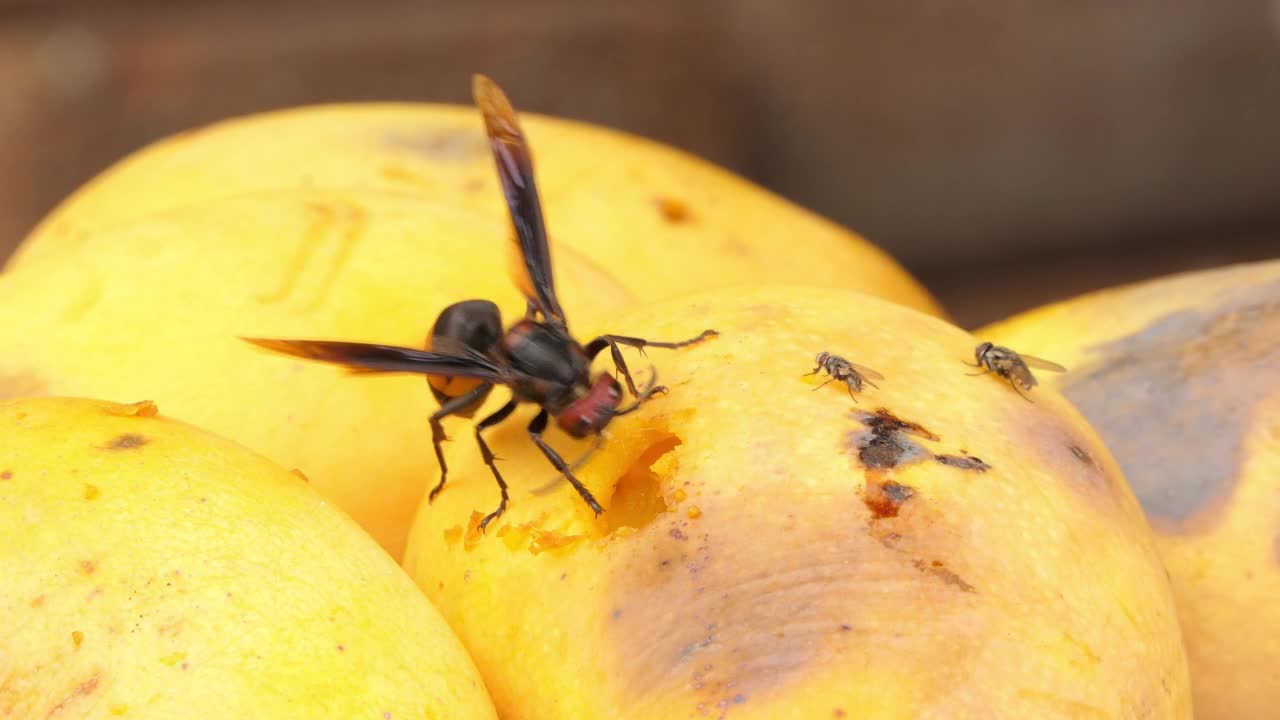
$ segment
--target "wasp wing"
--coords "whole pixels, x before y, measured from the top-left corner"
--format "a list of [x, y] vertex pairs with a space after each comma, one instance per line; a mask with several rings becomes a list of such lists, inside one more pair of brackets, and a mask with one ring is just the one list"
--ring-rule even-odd
[[475, 102], [483, 117], [515, 235], [515, 248], [521, 261], [512, 263], [513, 279], [530, 303], [550, 322], [565, 326], [566, 320], [555, 291], [548, 237], [533, 172], [531, 155], [511, 103], [498, 85], [482, 74], [473, 77], [473, 94]]
[[247, 342], [280, 353], [306, 359], [342, 365], [353, 372], [364, 373], [384, 373], [401, 372], [468, 377], [495, 382], [505, 382], [506, 374], [503, 369], [477, 353], [464, 355], [385, 345], [337, 341], [241, 338]]
[[1061, 365], [1044, 359], [1029, 355], [1019, 353], [1019, 357], [1023, 360], [1024, 363], [1030, 367], [1055, 372], [1067, 372], [1067, 369]]

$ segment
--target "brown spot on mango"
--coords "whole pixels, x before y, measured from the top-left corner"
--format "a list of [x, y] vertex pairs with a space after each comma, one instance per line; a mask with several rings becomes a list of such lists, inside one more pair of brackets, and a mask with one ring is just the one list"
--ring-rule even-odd
[[[1280, 387], [1280, 289], [1280, 281], [1270, 281], [1240, 290], [1215, 307], [1168, 313], [1128, 336], [1089, 349], [1094, 359], [1064, 378], [1059, 388], [1086, 416], [1112, 450], [1145, 511], [1153, 520], [1179, 525], [1231, 495], [1239, 471], [1243, 436], [1255, 413], [1259, 387]], [[1160, 418], [1160, 422], [1134, 422], [1134, 418]]]
[[84, 575], [92, 575], [96, 570], [96, 563], [92, 560], [84, 560], [79, 562], [78, 567], [80, 573]]
[[913, 488], [891, 481], [879, 482], [869, 479], [863, 494], [864, 503], [871, 512], [873, 519], [880, 519], [897, 517], [902, 506], [917, 493]]
[[668, 196], [659, 196], [655, 202], [663, 219], [667, 222], [673, 224], [682, 224], [691, 220], [691, 211], [686, 203], [678, 199]]
[[114, 438], [104, 447], [109, 450], [118, 451], [135, 449], [146, 445], [149, 441], [148, 437], [135, 433], [124, 433]]

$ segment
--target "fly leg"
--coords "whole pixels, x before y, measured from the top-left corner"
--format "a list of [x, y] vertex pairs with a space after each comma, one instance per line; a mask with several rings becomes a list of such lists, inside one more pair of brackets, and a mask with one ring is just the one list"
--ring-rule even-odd
[[475, 438], [481, 450], [483, 460], [490, 469], [500, 489], [501, 499], [497, 508], [492, 512], [484, 517], [479, 524], [479, 529], [483, 532], [489, 523], [498, 517], [505, 511], [508, 500], [508, 488], [495, 463], [496, 458], [483, 438], [482, 431], [505, 420], [517, 407], [517, 401], [513, 399], [504, 406], [478, 423], [475, 427]]
[[439, 481], [430, 492], [428, 498], [430, 504], [435, 498], [444, 487], [448, 471], [442, 448], [442, 442], [449, 440], [441, 423], [442, 419], [467, 407], [485, 395], [492, 387], [492, 383], [483, 383], [465, 394], [448, 400], [434, 413], [430, 417], [433, 448], [438, 461], [441, 473]]
[[603, 509], [585, 486], [575, 477], [567, 464], [560, 455], [543, 440], [542, 435], [548, 425], [549, 414], [544, 408], [531, 422], [528, 427], [528, 431], [532, 440], [555, 467], [570, 482], [581, 497], [594, 512], [597, 516], [602, 513]]

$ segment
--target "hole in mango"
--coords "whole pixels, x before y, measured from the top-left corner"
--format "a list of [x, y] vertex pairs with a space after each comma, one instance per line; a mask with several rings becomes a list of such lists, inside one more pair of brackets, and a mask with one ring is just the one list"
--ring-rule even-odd
[[607, 532], [611, 533], [623, 527], [639, 529], [644, 527], [669, 508], [662, 492], [661, 476], [651, 468], [665, 455], [681, 444], [680, 438], [671, 433], [662, 433], [657, 435], [647, 448], [633, 462], [616, 483], [608, 511], [602, 516], [607, 526]]

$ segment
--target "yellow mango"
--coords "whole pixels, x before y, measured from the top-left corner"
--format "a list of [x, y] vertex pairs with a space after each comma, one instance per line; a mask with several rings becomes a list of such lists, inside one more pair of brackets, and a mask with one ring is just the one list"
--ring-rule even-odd
[[[1050, 389], [1036, 388], [1029, 403], [996, 376], [971, 376], [975, 337], [936, 318], [857, 292], [796, 286], [769, 286], [751, 290], [719, 290], [634, 308], [607, 323], [650, 339], [680, 339], [714, 327], [721, 335], [694, 347], [626, 355], [642, 382], [651, 363], [670, 392], [611, 422], [607, 441], [576, 473], [606, 509], [598, 518], [534, 448], [524, 427], [534, 409], [526, 407], [485, 434], [513, 491], [510, 506], [483, 534], [475, 524], [498, 503], [498, 490], [464, 422], [450, 424], [457, 467], [439, 498], [421, 506], [409, 540], [404, 566], [441, 610], [475, 658], [502, 718], [719, 718], [1191, 718], [1187, 668], [1169, 584], [1139, 506], [1107, 448], [1072, 406]], [[825, 350], [882, 376], [856, 394], [813, 367]], [[574, 460], [591, 444], [549, 434], [553, 447]]]
[[[617, 277], [637, 299], [652, 300], [710, 287], [789, 282], [863, 290], [936, 315], [944, 314], [932, 296], [889, 255], [863, 238], [743, 178], [669, 146], [615, 130], [531, 113], [519, 114], [530, 144], [547, 223], [556, 249], [571, 247]], [[311, 106], [234, 118], [165, 139], [128, 156], [68, 198], [30, 235], [8, 264], [18, 268], [40, 257], [64, 257], [99, 229], [173, 209], [264, 191], [306, 188], [377, 189], [479, 214], [505, 229], [506, 213], [479, 112], [474, 107], [419, 103], [367, 103]], [[509, 88], [519, 108], [519, 88]]]
[[41, 398], [0, 401], [0, 716], [7, 718], [274, 718], [491, 719], [497, 717], [476, 669], [455, 635], [401, 569], [357, 525], [308, 487], [305, 479], [228, 440], [158, 414], [152, 402], [125, 405], [85, 399]]
[[977, 331], [982, 338], [1067, 365], [1067, 374], [1041, 376], [1041, 382], [1062, 392], [1089, 419], [1116, 456], [1156, 532], [1157, 546], [1170, 573], [1189, 658], [1197, 719], [1203, 720], [1270, 720], [1280, 704], [1280, 478], [1280, 260], [1179, 274], [1097, 292], [1030, 311]]
[[[218, 199], [88, 232], [75, 253], [31, 259], [0, 276], [0, 396], [71, 395], [122, 401], [148, 396], [177, 417], [236, 440], [286, 466], [302, 468], [318, 490], [352, 516], [398, 559], [418, 500], [439, 475], [426, 419], [437, 407], [423, 378], [401, 377], [356, 384], [334, 373], [304, 372], [299, 364], [267, 353], [239, 340], [238, 336], [326, 337], [422, 347], [441, 309], [454, 302], [479, 297], [497, 302], [508, 322], [524, 312], [525, 302], [508, 277], [506, 226], [470, 212], [375, 190], [343, 189], [263, 193]], [[562, 298], [577, 323], [632, 302], [628, 294], [569, 248], [556, 248]]]

